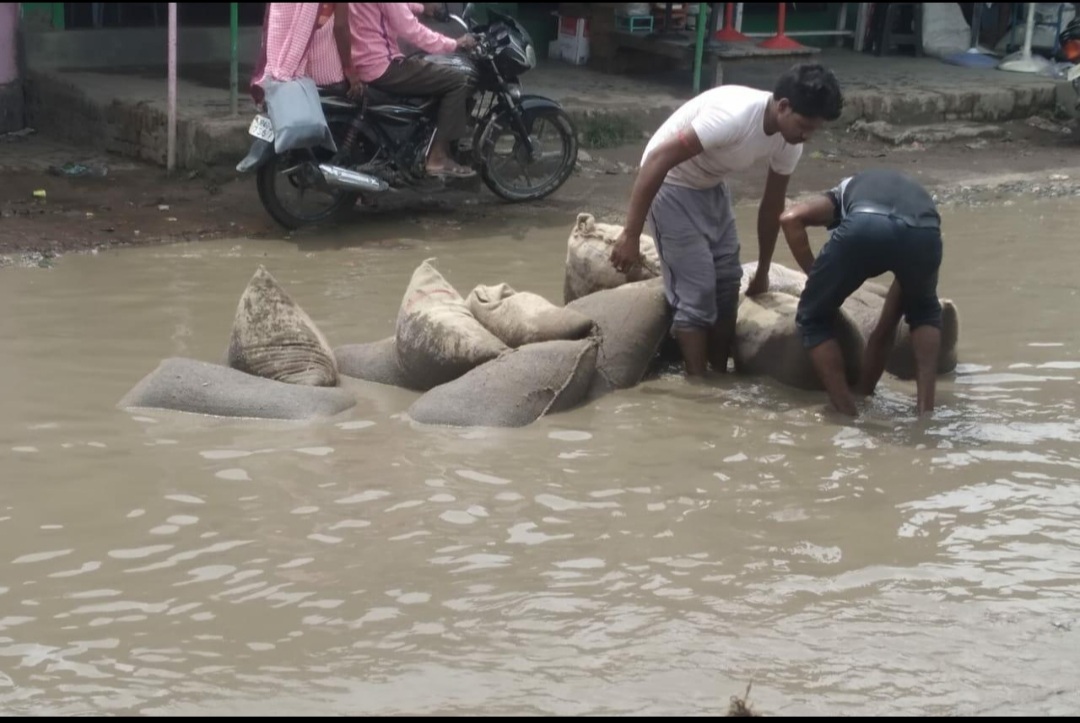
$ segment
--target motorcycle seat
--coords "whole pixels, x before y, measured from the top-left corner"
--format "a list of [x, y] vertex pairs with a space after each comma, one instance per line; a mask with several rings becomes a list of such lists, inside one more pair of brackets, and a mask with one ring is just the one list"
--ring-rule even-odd
[[[382, 91], [370, 85], [364, 85], [364, 95], [370, 105], [405, 105], [422, 109], [435, 102], [436, 98], [432, 96], [400, 96]], [[349, 87], [347, 81], [330, 85], [318, 87], [320, 97], [329, 97], [347, 99]]]
[[345, 80], [341, 82], [318, 87], [318, 92], [321, 97], [325, 97], [346, 98], [349, 88], [348, 84]]
[[435, 102], [436, 97], [432, 96], [400, 96], [380, 90], [370, 85], [366, 85], [364, 92], [369, 103], [373, 105], [390, 105], [394, 104], [405, 105], [420, 108], [424, 108]]

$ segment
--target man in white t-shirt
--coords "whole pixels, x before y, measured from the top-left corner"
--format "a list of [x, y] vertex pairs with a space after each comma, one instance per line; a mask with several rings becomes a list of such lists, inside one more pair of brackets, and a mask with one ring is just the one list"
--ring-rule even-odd
[[688, 376], [705, 376], [710, 364], [715, 372], [725, 372], [734, 333], [740, 281], [742, 274], [735, 222], [725, 177], [765, 161], [768, 165], [768, 176], [758, 215], [759, 264], [748, 291], [751, 295], [767, 291], [770, 264], [780, 228], [779, 217], [784, 211], [789, 178], [802, 154], [802, 145], [825, 123], [838, 118], [844, 101], [835, 75], [819, 64], [802, 64], [781, 75], [772, 93], [741, 86], [723, 86], [704, 92], [682, 106], [662, 125], [647, 145], [632, 193], [625, 227], [612, 252], [611, 261], [618, 270], [627, 271], [640, 261], [640, 237], [647, 215], [662, 263], [666, 295], [674, 311], [672, 330], [681, 350]]

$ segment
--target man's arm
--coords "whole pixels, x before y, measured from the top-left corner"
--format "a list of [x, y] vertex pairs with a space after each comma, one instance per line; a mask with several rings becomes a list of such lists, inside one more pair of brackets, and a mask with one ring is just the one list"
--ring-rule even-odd
[[616, 269], [624, 274], [640, 260], [640, 238], [648, 211], [668, 172], [678, 165], [703, 152], [703, 146], [696, 132], [690, 127], [658, 146], [651, 152], [640, 170], [633, 187], [625, 227], [613, 249], [611, 260]]
[[828, 226], [835, 220], [835, 205], [833, 199], [826, 194], [796, 205], [782, 214], [779, 221], [789, 247], [796, 261], [806, 274], [809, 274], [814, 261], [814, 256], [811, 250], [807, 230], [811, 226]]
[[780, 228], [780, 217], [784, 210], [786, 202], [786, 193], [790, 176], [777, 173], [770, 168], [768, 174], [765, 189], [759, 206], [757, 224], [759, 251], [757, 270], [747, 290], [747, 295], [751, 296], [766, 292], [768, 288], [768, 278], [771, 262]]
[[436, 32], [424, 26], [409, 8], [407, 4], [395, 3], [379, 3], [380, 9], [387, 24], [397, 38], [406, 40], [411, 44], [428, 53], [437, 54], [455, 52], [463, 43]]
[[856, 392], [865, 395], [872, 395], [885, 369], [886, 361], [895, 340], [897, 328], [903, 315], [901, 288], [898, 281], [894, 280], [887, 294], [878, 320], [867, 341], [860, 378], [856, 386]]
[[359, 78], [353, 66], [351, 54], [351, 40], [349, 3], [335, 3], [334, 36], [344, 75], [351, 86], [359, 85]]

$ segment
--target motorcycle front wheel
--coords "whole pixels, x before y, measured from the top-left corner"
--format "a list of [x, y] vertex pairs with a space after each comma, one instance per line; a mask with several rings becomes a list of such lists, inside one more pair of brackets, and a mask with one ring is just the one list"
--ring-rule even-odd
[[483, 130], [478, 146], [481, 165], [480, 171], [482, 180], [493, 193], [506, 200], [516, 202], [539, 200], [551, 194], [563, 185], [573, 172], [577, 161], [578, 149], [577, 131], [571, 119], [561, 108], [541, 107], [524, 112], [524, 123], [534, 147], [534, 153], [531, 157], [521, 138], [515, 130], [509, 113], [504, 113], [493, 119]]

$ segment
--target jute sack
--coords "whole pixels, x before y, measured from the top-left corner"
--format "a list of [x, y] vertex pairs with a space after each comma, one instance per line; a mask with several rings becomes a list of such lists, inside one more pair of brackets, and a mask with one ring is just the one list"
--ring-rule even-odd
[[338, 372], [331, 348], [310, 317], [289, 296], [268, 271], [260, 265], [241, 296], [236, 312], [227, 351], [227, 362], [229, 367], [258, 377], [307, 386], [337, 386]]
[[541, 296], [528, 292], [517, 292], [507, 284], [503, 283], [495, 286], [477, 286], [466, 299], [469, 310], [482, 325], [509, 347], [514, 348], [527, 344], [547, 341], [579, 339], [589, 335], [593, 326], [592, 321], [574, 310], [556, 306]]
[[396, 343], [397, 357], [409, 386], [422, 391], [453, 380], [479, 365], [507, 351], [508, 347], [484, 327], [472, 314], [459, 294], [432, 265], [430, 259], [425, 261], [415, 270], [400, 307], [396, 325]]
[[572, 341], [552, 341], [524, 345], [476, 368], [457, 379], [428, 391], [410, 407], [408, 414], [415, 421], [426, 424], [452, 426], [517, 427], [530, 424], [543, 415], [568, 409], [582, 402], [587, 396], [596, 366], [597, 346], [594, 339]]
[[593, 393], [598, 394], [613, 390], [634, 387], [644, 378], [670, 326], [671, 314], [665, 297], [662, 278], [647, 281], [633, 282], [614, 289], [603, 290], [575, 300], [567, 306], [580, 312], [596, 323], [596, 334], [600, 345]]
[[340, 374], [354, 378], [387, 385], [410, 388], [398, 361], [395, 337], [389, 337], [378, 341], [369, 343], [345, 345], [338, 347], [333, 350]]
[[564, 303], [568, 304], [572, 301], [597, 291], [619, 287], [626, 283], [660, 277], [662, 272], [654, 238], [643, 233], [640, 240], [642, 263], [627, 274], [619, 273], [611, 263], [610, 258], [613, 246], [623, 228], [617, 225], [598, 223], [591, 214], [580, 212], [568, 240], [564, 285]]
[[307, 386], [276, 381], [255, 376], [220, 365], [184, 358], [167, 358], [135, 386], [119, 403], [120, 408], [139, 408], [162, 409], [225, 417], [291, 420], [302, 420], [331, 417], [354, 406], [356, 402], [354, 395], [345, 389]]
[[[823, 386], [814, 369], [808, 352], [803, 346], [795, 321], [798, 298], [782, 292], [769, 292], [753, 297], [744, 297], [739, 305], [733, 354], [736, 371], [741, 374], [766, 375], [786, 385], [805, 390], [823, 390]], [[836, 319], [835, 333], [841, 348], [849, 383], [854, 385], [861, 371], [862, 353], [862, 337], [855, 324], [842, 309]]]

